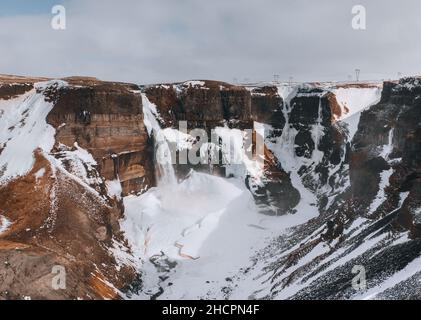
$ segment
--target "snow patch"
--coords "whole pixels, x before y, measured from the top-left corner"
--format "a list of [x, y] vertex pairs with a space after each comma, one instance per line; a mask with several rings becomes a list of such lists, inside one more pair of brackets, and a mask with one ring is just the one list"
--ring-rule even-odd
[[380, 173], [380, 177], [379, 190], [376, 196], [372, 202], [369, 209], [369, 214], [373, 213], [385, 200], [385, 189], [389, 183], [389, 180], [394, 171], [391, 167], [391, 169], [383, 171]]
[[0, 215], [0, 234], [1, 234], [8, 230], [8, 229], [12, 224], [12, 222], [5, 217], [6, 216]]
[[35, 161], [33, 153], [38, 148], [45, 152], [49, 152], [54, 145], [55, 139], [55, 129], [46, 122], [46, 118], [53, 107], [53, 103], [45, 101], [44, 91], [49, 88], [59, 88], [65, 86], [65, 82], [56, 80], [35, 84], [35, 88], [28, 92], [16, 98], [8, 100], [0, 100], [0, 150], [2, 149], [0, 157], [0, 184], [24, 175], [30, 171]]
[[379, 102], [381, 97], [381, 87], [364, 88], [356, 88], [351, 87], [349, 88], [341, 88], [333, 89], [332, 91], [335, 95], [337, 101], [341, 108], [342, 114], [338, 120], [343, 120], [355, 114], [360, 112], [370, 106], [375, 104]]
[[122, 189], [121, 184], [119, 179], [117, 179], [110, 181], [106, 181], [106, 186], [108, 191], [108, 195], [112, 198], [114, 197], [118, 200], [122, 199], [121, 198], [122, 193]]
[[35, 174], [36, 181], [38, 182], [38, 180], [42, 178], [45, 174], [46, 170], [45, 168], [42, 168], [38, 170]]
[[382, 90], [380, 86], [379, 87], [365, 88], [343, 88], [333, 89], [332, 91], [335, 95], [337, 101], [341, 108], [341, 116], [337, 119], [347, 124], [348, 126], [348, 140], [351, 141], [357, 132], [358, 126], [360, 120], [361, 112], [366, 109], [373, 105], [377, 104], [381, 98], [381, 94]]

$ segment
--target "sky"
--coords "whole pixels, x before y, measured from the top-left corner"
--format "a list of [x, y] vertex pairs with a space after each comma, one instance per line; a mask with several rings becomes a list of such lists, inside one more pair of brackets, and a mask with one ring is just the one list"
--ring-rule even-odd
[[[276, 73], [280, 80], [307, 81], [342, 81], [354, 76], [354, 69], [360, 69], [360, 78], [367, 80], [395, 79], [400, 75], [421, 75], [421, 42], [419, 36], [421, 29], [421, 0], [268, 0], [168, 0], [0, 0], [0, 74], [7, 74], [54, 77], [76, 76], [92, 76], [107, 80], [143, 83], [173, 82], [194, 79], [212, 79], [230, 82], [270, 81]], [[52, 15], [51, 10], [55, 4], [62, 4], [66, 10], [66, 30], [54, 30], [51, 26]], [[366, 30], [356, 30], [352, 28], [352, 8], [356, 5], [363, 5], [366, 10]]]

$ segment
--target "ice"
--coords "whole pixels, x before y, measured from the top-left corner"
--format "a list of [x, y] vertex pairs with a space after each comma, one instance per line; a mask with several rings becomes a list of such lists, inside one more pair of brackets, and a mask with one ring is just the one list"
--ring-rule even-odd
[[380, 156], [384, 158], [387, 162], [389, 159], [389, 157], [393, 150], [393, 144], [394, 128], [393, 128], [389, 130], [388, 137], [388, 143], [385, 145], [384, 145], [380, 154]]
[[172, 165], [172, 157], [170, 148], [164, 132], [159, 124], [158, 119], [160, 119], [159, 114], [155, 105], [151, 103], [145, 94], [141, 92], [143, 110], [144, 118], [144, 123], [147, 129], [149, 136], [154, 138], [155, 148], [155, 159], [160, 175], [164, 179], [159, 179], [159, 183], [172, 185], [176, 183], [176, 179], [174, 169]]

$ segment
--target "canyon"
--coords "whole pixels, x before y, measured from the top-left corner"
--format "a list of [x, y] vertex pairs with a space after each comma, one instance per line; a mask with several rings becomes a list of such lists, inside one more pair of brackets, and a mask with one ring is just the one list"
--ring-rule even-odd
[[[415, 77], [383, 82], [317, 83], [267, 83], [236, 85], [218, 81], [199, 80], [177, 83], [145, 85], [102, 81], [94, 78], [76, 77], [58, 79], [0, 76], [0, 299], [223, 299], [420, 299], [421, 259], [421, 79]], [[221, 155], [217, 164], [167, 164], [157, 161], [157, 147], [174, 150], [177, 156], [191, 149], [208, 158], [211, 149]], [[51, 285], [55, 275], [51, 270], [58, 265], [66, 269], [66, 289], [54, 290]], [[367, 281], [364, 290], [356, 290], [352, 284], [354, 266], [364, 266]], [[232, 144], [200, 143], [192, 130], [197, 128]], [[225, 163], [221, 160], [233, 154], [242, 156], [240, 163]], [[244, 156], [243, 139], [251, 141], [251, 155]], [[179, 121], [186, 121], [187, 132], [179, 132]], [[263, 157], [262, 166], [255, 166], [259, 157]], [[257, 153], [258, 141], [262, 141], [262, 151]]]

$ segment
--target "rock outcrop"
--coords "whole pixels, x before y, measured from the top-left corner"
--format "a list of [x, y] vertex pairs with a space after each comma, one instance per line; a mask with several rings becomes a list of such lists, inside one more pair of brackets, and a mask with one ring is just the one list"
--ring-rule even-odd
[[83, 148], [88, 150], [99, 164], [99, 172], [107, 180], [120, 180], [124, 195], [143, 191], [154, 184], [154, 167], [151, 155], [153, 151], [143, 121], [142, 104], [139, 92], [135, 92], [138, 86], [118, 83], [109, 83], [92, 80], [67, 79], [70, 85], [64, 88], [51, 97], [55, 102], [55, 106], [48, 116], [47, 121], [56, 128], [56, 143], [71, 146], [76, 142]]
[[[419, 195], [421, 176], [421, 159], [418, 151], [421, 146], [420, 141], [421, 97], [421, 82], [419, 78], [405, 78], [397, 82], [386, 82], [380, 103], [362, 113], [358, 131], [353, 141], [353, 147], [350, 155], [351, 163], [350, 174], [353, 196], [361, 202], [367, 214], [380, 217], [396, 209], [400, 211], [396, 221], [396, 227], [411, 230], [411, 235], [415, 237], [420, 236], [420, 224], [417, 212], [420, 208]], [[384, 198], [377, 207], [370, 206], [383, 187], [387, 187]], [[407, 193], [407, 197], [402, 196]]]

